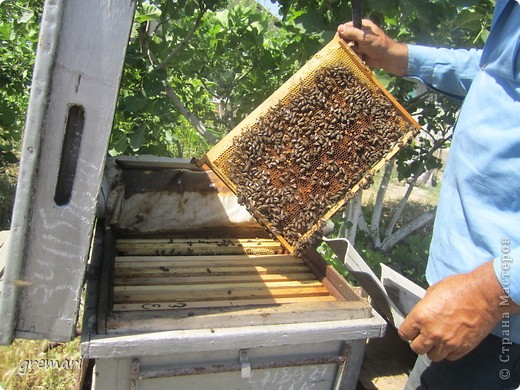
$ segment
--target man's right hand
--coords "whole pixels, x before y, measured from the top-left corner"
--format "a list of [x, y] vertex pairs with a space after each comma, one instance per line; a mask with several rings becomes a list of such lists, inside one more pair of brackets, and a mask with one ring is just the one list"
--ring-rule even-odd
[[377, 26], [371, 21], [367, 19], [363, 19], [362, 24], [362, 29], [354, 28], [352, 22], [346, 23], [338, 26], [338, 34], [344, 40], [349, 43], [353, 43], [352, 48], [368, 66], [376, 68], [381, 68], [397, 76], [403, 76], [407, 74], [408, 58], [408, 48], [406, 44], [394, 41], [390, 38]]

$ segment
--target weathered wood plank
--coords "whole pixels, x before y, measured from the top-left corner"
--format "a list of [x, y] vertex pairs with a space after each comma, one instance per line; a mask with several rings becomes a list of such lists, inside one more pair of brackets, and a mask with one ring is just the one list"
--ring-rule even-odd
[[243, 306], [185, 309], [171, 310], [167, 312], [159, 310], [117, 312], [110, 316], [107, 323], [107, 332], [127, 333], [134, 332], [200, 329], [210, 325], [216, 328], [225, 328], [248, 325], [253, 326], [277, 324], [287, 324], [301, 322], [303, 316], [306, 322], [333, 321], [347, 319], [366, 318], [371, 309], [361, 302], [330, 301], [321, 299], [301, 302]]
[[97, 310], [97, 329], [99, 333], [105, 333], [105, 327], [107, 314], [112, 310], [113, 298], [113, 262], [115, 250], [114, 246], [115, 240], [110, 228], [104, 229], [103, 250], [102, 248], [103, 258], [99, 282], [99, 292]]
[[243, 254], [247, 253], [252, 254], [268, 254], [283, 253], [284, 251], [280, 244], [271, 240], [262, 240], [254, 241], [247, 239], [235, 239], [231, 240], [227, 239], [189, 240], [180, 239], [162, 240], [155, 240], [151, 242], [148, 240], [127, 239], [123, 240], [118, 240], [116, 247], [120, 255], [174, 255], [174, 254], [187, 255], [224, 254]]
[[187, 262], [191, 264], [194, 261], [207, 261], [211, 263], [217, 261], [233, 261], [250, 263], [260, 259], [271, 261], [286, 261], [301, 262], [301, 260], [293, 257], [293, 256], [285, 254], [261, 255], [227, 255], [214, 256], [210, 255], [186, 256], [181, 255], [175, 256], [116, 256], [115, 261], [117, 267], [120, 263], [124, 264], [133, 263], [145, 263], [162, 261], [169, 262]]
[[166, 284], [171, 285], [204, 284], [219, 282], [220, 283], [234, 283], [258, 281], [266, 282], [287, 281], [293, 281], [316, 280], [315, 275], [309, 272], [303, 273], [279, 274], [255, 274], [231, 275], [187, 276], [171, 276], [166, 273], [153, 277], [140, 277], [138, 274], [134, 277], [116, 277], [114, 280], [114, 286], [142, 286]]
[[115, 264], [116, 272], [130, 271], [140, 269], [170, 268], [171, 269], [181, 268], [214, 267], [236, 267], [253, 266], [276, 267], [306, 265], [303, 261], [289, 257], [274, 259], [265, 259], [260, 257], [251, 261], [243, 260], [226, 259], [223, 255], [222, 259], [215, 258], [214, 260], [199, 260], [198, 256], [192, 256], [190, 262], [189, 260], [179, 261], [173, 259], [161, 261], [149, 261], [140, 263], [131, 261], [132, 262], [119, 262]]
[[145, 244], [155, 245], [160, 244], [174, 244], [191, 243], [228, 245], [228, 246], [248, 244], [249, 245], [269, 245], [280, 246], [279, 242], [272, 239], [260, 238], [255, 239], [251, 238], [213, 238], [197, 239], [175, 238], [121, 238], [117, 240], [118, 245], [126, 245], [130, 246], [132, 245], [139, 246]]
[[339, 299], [352, 300], [361, 299], [353, 290], [344, 277], [340, 275], [336, 269], [326, 262], [317, 252], [315, 246], [304, 250], [302, 258], [319, 280], [328, 288], [332, 295]]
[[207, 292], [223, 290], [228, 291], [232, 288], [234, 291], [243, 290], [247, 290], [253, 288], [261, 288], [272, 289], [292, 287], [322, 287], [322, 282], [310, 280], [312, 281], [300, 281], [278, 282], [261, 282], [263, 281], [244, 283], [235, 283], [231, 285], [227, 283], [184, 285], [165, 285], [143, 286], [114, 286], [114, 293], [139, 293], [176, 292], [205, 291]]
[[259, 286], [255, 288], [241, 289], [235, 289], [230, 286], [229, 288], [216, 290], [210, 292], [193, 289], [180, 292], [171, 292], [167, 291], [163, 292], [131, 292], [127, 291], [114, 293], [114, 303], [132, 302], [137, 303], [155, 302], [165, 300], [182, 302], [193, 301], [209, 301], [231, 299], [247, 299], [277, 297], [291, 297], [320, 296], [329, 295], [328, 290], [324, 287], [289, 287], [276, 289], [263, 286]]
[[260, 347], [278, 347], [282, 345], [300, 345], [305, 342], [322, 343], [327, 341], [364, 339], [374, 337], [381, 337], [386, 327], [386, 323], [379, 317], [349, 320], [325, 321], [308, 323], [302, 322], [298, 323], [260, 326], [246, 326], [217, 329], [211, 329], [209, 323], [206, 328], [187, 330], [178, 330], [159, 332], [154, 332], [93, 338], [88, 345], [82, 345], [82, 353], [85, 357], [94, 358], [115, 358], [135, 357], [136, 351], [142, 356], [158, 356], [170, 354], [174, 351], [181, 351], [185, 353], [207, 352]]
[[275, 274], [286, 273], [296, 273], [308, 271], [308, 267], [304, 265], [296, 265], [292, 266], [270, 266], [266, 267], [260, 266], [247, 266], [225, 267], [196, 267], [192, 268], [186, 267], [172, 268], [162, 267], [158, 267], [150, 269], [140, 269], [136, 270], [132, 269], [122, 269], [118, 271], [118, 277], [122, 277], [134, 275], [138, 276], [149, 275], [147, 276], [166, 274], [183, 276], [196, 275], [234, 275], [243, 273], [246, 274], [264, 274], [271, 273]]
[[307, 303], [313, 301], [321, 302], [326, 301], [336, 301], [334, 297], [328, 296], [315, 296], [311, 298], [307, 297], [272, 297], [260, 299], [221, 300], [219, 301], [195, 301], [179, 302], [175, 301], [138, 303], [114, 303], [113, 308], [114, 313], [124, 311], [135, 311], [170, 310], [206, 308], [225, 307], [244, 307], [262, 305], [275, 305], [289, 303], [299, 303], [303, 302]]

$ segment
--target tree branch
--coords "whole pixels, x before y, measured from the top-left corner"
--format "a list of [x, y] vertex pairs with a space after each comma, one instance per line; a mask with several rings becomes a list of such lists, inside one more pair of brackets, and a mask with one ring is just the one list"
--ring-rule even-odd
[[207, 131], [207, 130], [200, 120], [184, 105], [167, 80], [164, 80], [164, 82], [166, 93], [171, 102], [196, 130], [199, 134], [203, 136], [208, 142], [212, 144], [216, 143], [217, 139], [213, 134]]
[[353, 244], [354, 244], [359, 221], [363, 217], [362, 212], [361, 204], [362, 198], [362, 191], [360, 191], [355, 197], [351, 199], [347, 208], [343, 212], [342, 217], [342, 221], [339, 228], [338, 237], [342, 237], [346, 238]]
[[405, 207], [413, 189], [416, 183], [422, 169], [427, 162], [440, 147], [442, 147], [449, 138], [443, 138], [438, 141], [434, 141], [434, 144], [432, 148], [425, 156], [422, 164], [420, 164], [416, 171], [413, 173], [412, 178], [405, 193], [403, 197], [399, 203], [388, 225], [384, 235], [384, 240], [392, 234], [393, 230]]
[[378, 190], [374, 207], [371, 220], [371, 234], [375, 248], [379, 248], [381, 245], [381, 241], [379, 228], [380, 224], [384, 201], [385, 194], [389, 183], [394, 165], [393, 159], [386, 164], [381, 183]]
[[382, 246], [381, 246], [380, 250], [385, 253], [400, 241], [416, 230], [423, 226], [427, 223], [434, 219], [436, 210], [436, 206], [435, 208], [425, 213], [412, 221], [403, 227], [399, 229], [394, 233], [385, 239]]
[[400, 201], [388, 225], [384, 235], [384, 240], [392, 234], [393, 230], [405, 207], [411, 194], [419, 175], [415, 174], [421, 170], [424, 164], [421, 164], [412, 177], [412, 180], [409, 182], [408, 187], [404, 195]]
[[183, 48], [184, 48], [193, 37], [195, 32], [199, 26], [202, 19], [204, 15], [208, 9], [206, 5], [200, 5], [199, 12], [196, 19], [194, 24], [187, 33], [181, 42], [176, 46], [172, 50], [161, 63], [162, 67], [165, 67], [174, 56]]
[[[163, 82], [167, 96], [173, 104], [195, 129], [198, 133], [210, 143], [213, 144], [217, 142], [217, 138], [212, 133], [208, 132], [204, 125], [183, 103], [172, 87], [166, 77]], [[140, 32], [140, 37], [143, 49], [146, 51], [151, 62], [155, 66], [163, 69], [165, 68], [164, 61], [161, 63], [157, 58], [149, 46], [148, 36], [146, 33]]]
[[362, 209], [361, 205], [362, 201], [362, 190], [353, 198], [352, 223], [353, 223], [349, 230], [349, 233], [347, 238], [352, 245], [354, 245], [359, 222], [362, 215]]
[[405, 107], [407, 111], [412, 112], [423, 102], [427, 100], [432, 94], [433, 96], [433, 92], [429, 90], [427, 90], [427, 91], [411, 99], [404, 104]]

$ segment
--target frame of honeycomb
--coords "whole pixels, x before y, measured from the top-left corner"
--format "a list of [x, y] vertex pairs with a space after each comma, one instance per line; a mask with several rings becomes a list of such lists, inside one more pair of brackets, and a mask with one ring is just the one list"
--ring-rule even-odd
[[421, 127], [375, 78], [372, 73], [338, 36], [312, 58], [293, 76], [208, 152], [198, 163], [207, 165], [236, 193], [241, 204], [292, 253], [312, 241], [328, 219], [361, 189], [366, 188], [372, 183], [373, 175], [407, 143], [411, 141]]

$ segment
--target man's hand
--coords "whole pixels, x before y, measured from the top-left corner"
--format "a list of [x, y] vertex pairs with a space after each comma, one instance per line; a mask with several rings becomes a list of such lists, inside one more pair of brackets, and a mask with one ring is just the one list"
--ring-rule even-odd
[[406, 44], [395, 42], [384, 33], [381, 29], [368, 19], [363, 19], [362, 24], [362, 29], [354, 28], [352, 22], [340, 25], [338, 28], [338, 33], [341, 38], [347, 42], [356, 43], [351, 48], [365, 61], [368, 66], [372, 67], [385, 69], [387, 71], [398, 76], [406, 75], [408, 62], [408, 48]]
[[431, 286], [427, 291], [425, 296], [409, 314], [399, 329], [399, 336], [405, 340], [411, 341], [411, 348], [420, 355], [426, 353], [432, 361], [439, 361], [443, 359], [457, 360], [475, 348], [491, 331], [502, 318], [502, 313], [506, 312], [513, 313], [519, 312], [520, 307], [508, 298], [507, 304], [501, 303], [500, 297], [506, 296], [494, 272], [492, 261], [482, 265], [470, 273], [451, 276]]

